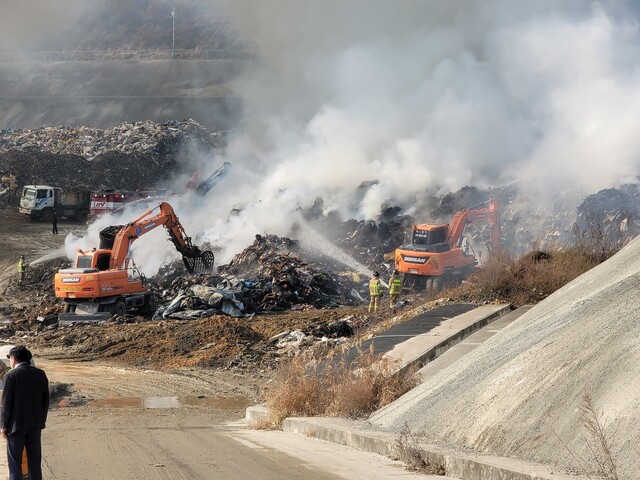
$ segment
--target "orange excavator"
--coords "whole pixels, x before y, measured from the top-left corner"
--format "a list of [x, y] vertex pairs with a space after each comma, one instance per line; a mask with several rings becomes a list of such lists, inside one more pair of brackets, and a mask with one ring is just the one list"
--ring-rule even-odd
[[413, 225], [408, 243], [395, 250], [395, 268], [403, 274], [404, 278], [403, 286], [418, 290], [426, 288], [428, 292], [434, 293], [442, 289], [447, 283], [460, 280], [468, 276], [478, 264], [478, 260], [472, 250], [471, 243], [464, 235], [466, 226], [473, 223], [485, 223], [488, 229], [489, 237], [486, 247], [490, 252], [494, 252], [499, 248], [501, 234], [499, 205], [495, 199], [489, 199], [487, 207], [461, 210], [455, 214], [450, 224], [427, 224]]
[[177, 250], [182, 254], [185, 266], [190, 273], [204, 273], [213, 271], [214, 257], [212, 251], [201, 251], [186, 234], [173, 209], [168, 203], [163, 202], [156, 207], [146, 212], [127, 225], [106, 228], [101, 233], [100, 249], [84, 250], [78, 249], [74, 267], [60, 270], [55, 276], [55, 296], [63, 299], [65, 305], [64, 312], [59, 315], [60, 324], [79, 322], [92, 322], [109, 319], [114, 315], [124, 315], [130, 310], [136, 310], [143, 313], [150, 313], [156, 310], [156, 301], [148, 286], [144, 275], [139, 271], [130, 255], [131, 244], [143, 235], [160, 226], [164, 226]]

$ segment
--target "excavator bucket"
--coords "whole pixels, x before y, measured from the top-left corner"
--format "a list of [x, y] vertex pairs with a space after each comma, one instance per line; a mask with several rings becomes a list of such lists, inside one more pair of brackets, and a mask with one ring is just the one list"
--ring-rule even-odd
[[202, 251], [199, 256], [191, 258], [183, 256], [183, 261], [187, 270], [191, 274], [200, 274], [213, 273], [214, 260], [214, 256], [213, 252], [209, 251]]

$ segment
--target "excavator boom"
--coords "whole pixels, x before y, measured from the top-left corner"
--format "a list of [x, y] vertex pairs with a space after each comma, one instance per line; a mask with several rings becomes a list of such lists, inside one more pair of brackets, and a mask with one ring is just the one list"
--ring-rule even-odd
[[132, 243], [141, 236], [160, 226], [164, 226], [167, 230], [171, 240], [177, 249], [182, 255], [187, 270], [191, 273], [202, 273], [213, 270], [213, 252], [203, 252], [196, 246], [192, 244], [191, 239], [187, 236], [172, 207], [167, 202], [162, 202], [156, 207], [147, 211], [130, 223], [121, 228], [115, 236], [110, 263], [110, 269], [123, 268]]
[[446, 242], [453, 248], [458, 242], [468, 224], [484, 221], [489, 225], [490, 240], [489, 245], [492, 251], [498, 250], [501, 234], [500, 227], [499, 208], [496, 200], [492, 198], [489, 202], [488, 208], [464, 210], [457, 212], [454, 216], [449, 226]]

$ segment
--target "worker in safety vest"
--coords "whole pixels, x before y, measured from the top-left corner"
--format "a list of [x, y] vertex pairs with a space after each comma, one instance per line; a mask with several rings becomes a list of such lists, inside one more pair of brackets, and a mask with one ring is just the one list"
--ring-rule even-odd
[[379, 274], [377, 271], [373, 273], [373, 277], [369, 284], [370, 293], [370, 297], [369, 312], [373, 311], [374, 313], [378, 310], [383, 293], [382, 289], [382, 285], [380, 281]]
[[27, 263], [26, 263], [24, 255], [21, 255], [18, 264], [18, 285], [22, 286], [24, 282], [25, 271], [27, 267]]
[[400, 272], [398, 270], [394, 270], [389, 280], [390, 307], [395, 314], [397, 304], [402, 290], [402, 280], [400, 276]]

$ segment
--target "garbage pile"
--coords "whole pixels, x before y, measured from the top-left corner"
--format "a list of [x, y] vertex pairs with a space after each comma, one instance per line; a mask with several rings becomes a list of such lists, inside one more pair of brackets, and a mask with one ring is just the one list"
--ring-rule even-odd
[[[314, 205], [302, 213], [304, 218], [312, 228], [330, 241], [333, 245], [371, 272], [378, 271], [382, 274], [390, 273], [393, 268], [393, 254], [396, 248], [402, 244], [406, 233], [415, 222], [414, 218], [404, 214], [399, 207], [389, 207], [384, 209], [376, 220], [360, 220], [350, 219], [344, 222], [335, 215], [323, 215], [324, 205], [322, 200], [318, 199]], [[328, 262], [326, 258], [312, 259], [335, 270], [337, 267], [335, 262]], [[336, 260], [340, 261], [342, 255], [336, 255]], [[347, 263], [348, 267], [355, 268], [351, 263]]]
[[576, 241], [584, 241], [599, 245], [605, 248], [623, 246], [626, 242], [640, 233], [640, 186], [636, 184], [627, 184], [617, 188], [605, 189], [587, 197], [577, 209], [577, 217], [572, 229]]
[[140, 122], [133, 124], [123, 124], [107, 130], [85, 127], [72, 128], [66, 127], [44, 128], [32, 130], [6, 130], [0, 133], [0, 171], [10, 172], [16, 177], [18, 185], [33, 184], [55, 185], [63, 188], [112, 189], [135, 190], [139, 189], [156, 188], [166, 183], [171, 174], [181, 172], [184, 167], [179, 153], [186, 142], [195, 142], [195, 146], [200, 149], [222, 148], [226, 140], [226, 132], [211, 133], [191, 119], [181, 122], [168, 122], [161, 124], [149, 122]]
[[[195, 277], [173, 274], [172, 269], [181, 267], [164, 267], [153, 280], [161, 286], [156, 293], [166, 303], [156, 311], [155, 318], [173, 318], [188, 319], [205, 317], [220, 313], [238, 317], [273, 311], [321, 309], [356, 305], [364, 301], [366, 282], [358, 281], [348, 274], [329, 273], [320, 270], [302, 260], [296, 253], [298, 249], [298, 241], [272, 235], [257, 235], [254, 243], [234, 257], [231, 262], [218, 268], [218, 274]], [[169, 286], [164, 282], [171, 279]]]
[[70, 127], [62, 126], [33, 129], [10, 129], [0, 130], [0, 153], [14, 150], [47, 152], [63, 155], [74, 155], [90, 160], [108, 152], [118, 152], [128, 154], [156, 151], [160, 153], [178, 143], [190, 139], [200, 144], [214, 147], [219, 145], [221, 133], [212, 133], [191, 118], [180, 122], [171, 121], [160, 124], [149, 121], [141, 121], [133, 123], [124, 123], [108, 129], [102, 129], [83, 126], [79, 127]]
[[386, 218], [382, 216], [378, 222], [371, 220], [358, 221], [350, 220], [343, 225], [343, 234], [334, 240], [336, 245], [370, 270], [391, 273], [393, 260], [393, 251], [403, 243], [405, 233], [414, 222], [413, 218], [405, 215], [400, 215], [393, 218]]
[[288, 332], [283, 332], [270, 338], [267, 342], [274, 346], [278, 355], [294, 356], [301, 349], [307, 347], [314, 347], [319, 344], [323, 345], [329, 348], [333, 348], [348, 342], [349, 337], [353, 336], [357, 325], [362, 324], [362, 319], [353, 315], [349, 315], [332, 322], [308, 329], [298, 329]]

